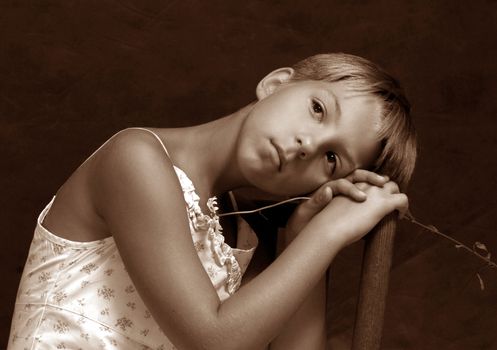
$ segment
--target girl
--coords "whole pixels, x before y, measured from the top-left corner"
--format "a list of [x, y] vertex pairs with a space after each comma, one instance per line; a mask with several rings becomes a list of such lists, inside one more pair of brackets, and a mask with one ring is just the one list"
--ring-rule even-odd
[[[391, 211], [407, 211], [407, 197], [392, 180], [363, 169], [385, 172], [404, 188], [414, 168], [415, 144], [408, 103], [396, 81], [375, 65], [359, 57], [343, 54], [329, 54], [310, 57], [289, 68], [276, 69], [261, 80], [256, 89], [257, 101], [224, 118], [199, 126], [177, 129], [126, 129], [113, 136], [71, 175], [40, 215], [19, 289], [8, 349], [261, 349], [271, 344], [271, 349], [312, 349], [325, 347], [324, 304], [324, 274], [336, 254], [344, 247], [362, 237]], [[247, 223], [239, 219], [236, 235], [227, 227], [222, 230], [215, 196], [240, 188], [245, 188], [265, 199], [284, 198], [312, 193], [312, 198], [299, 206], [288, 222], [285, 239], [286, 249], [268, 266], [242, 279], [258, 241]]]

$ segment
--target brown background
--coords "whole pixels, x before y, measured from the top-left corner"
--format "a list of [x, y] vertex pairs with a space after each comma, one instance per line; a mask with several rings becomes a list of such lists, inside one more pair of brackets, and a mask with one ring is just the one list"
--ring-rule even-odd
[[[475, 241], [484, 242], [497, 255], [497, 137], [497, 82], [497, 3], [493, 1], [320, 1], [312, 0], [274, 1], [164, 1], [150, 0], [46, 1], [5, 1], [0, 2], [0, 81], [1, 185], [2, 192], [0, 269], [2, 278], [0, 318], [0, 348], [6, 344], [15, 295], [37, 215], [72, 171], [112, 133], [129, 126], [181, 126], [212, 120], [253, 100], [256, 82], [267, 72], [318, 52], [342, 51], [362, 55], [384, 66], [402, 81], [413, 103], [420, 144], [420, 156], [410, 195], [412, 212], [420, 219], [471, 245]], [[404, 221], [398, 232], [382, 349], [497, 349], [497, 270], [486, 268], [475, 258], [455, 248], [451, 244]], [[330, 344], [348, 344], [351, 334], [360, 260], [360, 243], [341, 252], [334, 265], [330, 309]], [[476, 274], [479, 270], [486, 287], [482, 291]]]

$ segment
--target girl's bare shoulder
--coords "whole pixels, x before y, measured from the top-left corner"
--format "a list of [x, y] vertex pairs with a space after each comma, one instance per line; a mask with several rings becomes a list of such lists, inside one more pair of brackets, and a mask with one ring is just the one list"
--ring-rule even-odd
[[141, 161], [141, 167], [155, 166], [158, 164], [145, 161], [153, 157], [159, 159], [164, 163], [171, 165], [169, 157], [162, 142], [157, 138], [161, 138], [157, 134], [138, 128], [128, 128], [121, 131], [114, 135], [100, 151], [96, 155], [94, 162], [94, 171], [111, 171], [111, 175], [117, 175], [112, 171], [113, 169], [105, 166], [106, 162], [116, 165], [126, 166], [129, 163], [136, 164]]
[[[104, 214], [109, 208], [116, 207], [116, 201], [140, 200], [149, 195], [155, 198], [157, 193], [164, 192], [173, 192], [177, 194], [181, 192], [181, 187], [172, 163], [163, 145], [153, 134], [144, 130], [129, 128], [120, 132], [112, 138], [106, 147], [102, 148], [93, 161], [90, 172], [92, 197], [100, 214]], [[174, 196], [168, 197], [173, 201], [182, 199], [182, 196]]]
[[[101, 214], [109, 206], [118, 198], [133, 200], [133, 189], [137, 187], [140, 181], [147, 181], [151, 187], [158, 186], [165, 188], [178, 188], [178, 182], [170, 160], [158, 139], [148, 131], [130, 128], [121, 131], [113, 136], [68, 178], [62, 186], [58, 189], [56, 198], [43, 222], [44, 227], [64, 238], [76, 241], [91, 241], [107, 237], [112, 234], [110, 229]], [[160, 173], [160, 176], [151, 176], [155, 172]]]
[[164, 147], [154, 134], [148, 131], [135, 128], [129, 128], [120, 131], [109, 139], [106, 145], [97, 153], [92, 161], [91, 172], [95, 175], [120, 178], [119, 170], [124, 170], [120, 167], [126, 167], [131, 166], [145, 171], [158, 166], [166, 166], [172, 168], [172, 163]]

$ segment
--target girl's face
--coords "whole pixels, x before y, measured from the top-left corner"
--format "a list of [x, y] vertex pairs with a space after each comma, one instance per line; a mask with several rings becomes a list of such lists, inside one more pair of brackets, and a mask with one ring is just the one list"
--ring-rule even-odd
[[350, 91], [343, 82], [332, 83], [316, 81], [285, 82], [284, 74], [271, 80], [271, 74], [260, 83], [257, 90], [259, 100], [247, 116], [241, 129], [237, 151], [238, 168], [246, 181], [265, 192], [287, 196], [299, 195], [311, 192], [327, 181], [343, 177], [358, 168], [367, 168], [373, 163], [380, 151], [378, 133], [380, 126], [380, 103], [375, 97]]

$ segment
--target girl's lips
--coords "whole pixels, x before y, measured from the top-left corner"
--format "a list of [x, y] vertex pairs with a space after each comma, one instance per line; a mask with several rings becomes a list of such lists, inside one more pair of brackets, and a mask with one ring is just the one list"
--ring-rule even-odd
[[283, 168], [287, 161], [285, 153], [283, 149], [276, 143], [272, 140], [271, 139], [271, 144], [273, 145], [277, 152], [279, 160], [278, 169], [279, 172], [281, 172]]

